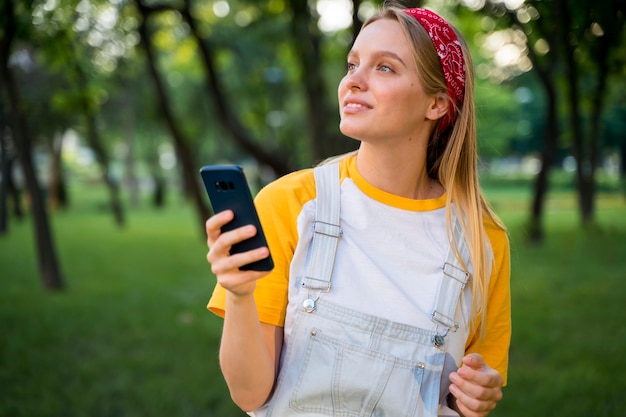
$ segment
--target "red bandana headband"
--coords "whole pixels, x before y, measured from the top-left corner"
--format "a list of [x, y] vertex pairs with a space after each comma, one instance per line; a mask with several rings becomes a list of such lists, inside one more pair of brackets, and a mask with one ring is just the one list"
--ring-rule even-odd
[[[465, 83], [465, 62], [460, 42], [451, 26], [440, 16], [429, 10], [421, 8], [411, 8], [402, 10], [407, 14], [412, 15], [427, 32], [435, 47], [443, 70], [449, 95], [459, 108], [462, 104], [464, 99]], [[444, 132], [452, 122], [455, 116], [454, 106], [451, 102], [448, 114], [442, 119], [440, 132]]]

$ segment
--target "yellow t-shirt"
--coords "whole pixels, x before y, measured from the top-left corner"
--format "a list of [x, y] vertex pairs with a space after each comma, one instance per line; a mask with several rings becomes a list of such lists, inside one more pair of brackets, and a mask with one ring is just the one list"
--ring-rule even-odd
[[[333, 288], [327, 297], [344, 306], [397, 321], [426, 328], [432, 325], [429, 316], [436, 295], [438, 279], [449, 246], [445, 229], [445, 196], [429, 200], [416, 200], [399, 197], [374, 188], [361, 177], [356, 168], [355, 156], [340, 161], [341, 192], [341, 220], [343, 235], [338, 248], [333, 274]], [[316, 193], [313, 169], [307, 169], [290, 174], [268, 185], [257, 195], [255, 202], [275, 265], [274, 270], [258, 282], [255, 295], [260, 321], [289, 330], [290, 320], [286, 320], [290, 290], [294, 292], [293, 283], [301, 276], [306, 254], [295, 252], [299, 239], [309, 239], [310, 223], [315, 213]], [[508, 237], [505, 231], [487, 221], [485, 227], [493, 254], [484, 337], [480, 342], [476, 333], [471, 333], [460, 350], [466, 353], [477, 352], [506, 379], [508, 363], [508, 350], [511, 332], [509, 278], [510, 274]], [[225, 290], [217, 284], [207, 308], [224, 317]]]

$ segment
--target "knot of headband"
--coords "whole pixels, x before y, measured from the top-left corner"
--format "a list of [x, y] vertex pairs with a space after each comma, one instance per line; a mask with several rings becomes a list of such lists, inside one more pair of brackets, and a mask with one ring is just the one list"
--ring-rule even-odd
[[[464, 101], [465, 81], [465, 62], [460, 42], [451, 26], [440, 16], [429, 10], [421, 8], [410, 8], [402, 10], [406, 13], [414, 17], [417, 21], [427, 32], [437, 52], [443, 71], [445, 77], [448, 94], [456, 105], [460, 107]], [[448, 114], [442, 119], [441, 126], [441, 132], [445, 131], [452, 122], [455, 116], [454, 106], [451, 102]]]

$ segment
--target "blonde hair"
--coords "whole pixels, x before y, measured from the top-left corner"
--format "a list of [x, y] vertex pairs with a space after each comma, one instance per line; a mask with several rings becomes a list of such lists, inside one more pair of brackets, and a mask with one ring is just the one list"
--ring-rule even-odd
[[[502, 223], [486, 201], [479, 186], [477, 162], [477, 142], [474, 99], [474, 84], [472, 60], [465, 41], [457, 30], [453, 27], [462, 45], [466, 68], [465, 98], [460, 107], [454, 106], [456, 116], [451, 126], [442, 133], [439, 128], [441, 120], [436, 124], [429, 138], [427, 153], [427, 171], [429, 176], [439, 181], [446, 192], [446, 219], [448, 236], [458, 259], [468, 273], [468, 266], [462, 258], [453, 235], [453, 222], [452, 204], [454, 204], [466, 239], [472, 271], [472, 327], [478, 329], [481, 339], [484, 334], [491, 257], [486, 243], [488, 239], [485, 230], [483, 221], [488, 218], [498, 227], [505, 229]], [[400, 7], [387, 3], [380, 12], [367, 20], [362, 27], [381, 19], [392, 19], [399, 22], [412, 46], [421, 82], [428, 95], [443, 94], [450, 100], [442, 67], [431, 39], [426, 31], [415, 18], [405, 13]]]

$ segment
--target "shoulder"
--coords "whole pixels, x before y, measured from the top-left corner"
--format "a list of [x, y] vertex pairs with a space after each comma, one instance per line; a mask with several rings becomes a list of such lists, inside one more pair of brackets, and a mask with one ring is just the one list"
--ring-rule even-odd
[[301, 206], [311, 199], [315, 198], [315, 181], [312, 169], [305, 169], [296, 171], [279, 178], [262, 188], [257, 195], [255, 199], [257, 206], [284, 207], [286, 204], [290, 206], [294, 204]]
[[312, 169], [304, 169], [286, 175], [272, 182], [260, 190], [255, 199], [255, 205], [262, 225], [266, 233], [271, 251], [276, 252], [280, 246], [285, 250], [285, 257], [289, 257], [288, 253], [295, 248], [298, 239], [297, 222], [301, 216], [304, 208], [309, 202], [315, 198], [315, 181]]
[[[302, 205], [316, 197], [316, 189], [314, 168], [306, 168], [285, 175], [270, 183], [260, 190], [256, 198], [257, 203], [280, 205], [286, 203], [296, 203]], [[341, 181], [350, 176], [350, 171], [349, 167], [354, 161], [354, 155], [349, 155], [341, 159], [330, 162], [339, 164]]]

